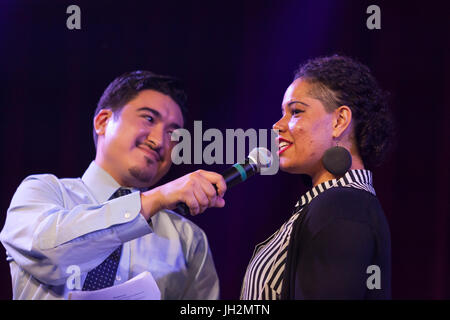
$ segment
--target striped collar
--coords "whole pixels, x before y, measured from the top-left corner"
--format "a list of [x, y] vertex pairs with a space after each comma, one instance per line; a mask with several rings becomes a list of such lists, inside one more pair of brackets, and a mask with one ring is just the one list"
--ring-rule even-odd
[[294, 210], [294, 214], [301, 210], [305, 205], [310, 203], [313, 199], [323, 192], [331, 188], [336, 187], [351, 187], [361, 189], [369, 192], [376, 196], [375, 191], [373, 187], [372, 178], [372, 172], [368, 170], [362, 169], [355, 169], [347, 172], [344, 176], [339, 179], [334, 179], [326, 181], [314, 187], [303, 195], [302, 195], [300, 199], [296, 204]]

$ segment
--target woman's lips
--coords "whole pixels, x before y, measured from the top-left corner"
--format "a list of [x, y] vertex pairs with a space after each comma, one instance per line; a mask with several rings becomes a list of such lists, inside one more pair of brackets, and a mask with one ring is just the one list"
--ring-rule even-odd
[[278, 151], [278, 155], [280, 155], [288, 149], [294, 144], [288, 140], [281, 137], [280, 137], [276, 140], [278, 140], [279, 149]]
[[278, 151], [278, 155], [280, 155], [292, 146], [292, 144], [290, 144], [286, 146], [279, 149]]

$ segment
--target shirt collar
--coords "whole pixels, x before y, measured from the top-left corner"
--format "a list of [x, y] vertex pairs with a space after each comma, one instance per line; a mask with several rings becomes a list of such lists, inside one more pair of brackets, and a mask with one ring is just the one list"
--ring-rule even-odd
[[309, 203], [316, 197], [320, 194], [329, 189], [335, 187], [352, 187], [365, 190], [375, 195], [376, 195], [375, 191], [373, 187], [372, 178], [372, 172], [368, 170], [362, 169], [355, 169], [347, 172], [344, 176], [339, 179], [335, 179], [329, 180], [317, 185], [301, 196], [300, 200], [295, 205], [294, 213], [296, 213], [302, 208]]
[[91, 192], [94, 196], [97, 201], [102, 202], [107, 201], [116, 190], [121, 187], [119, 183], [114, 180], [111, 175], [110, 175], [93, 160], [83, 175], [81, 179]]

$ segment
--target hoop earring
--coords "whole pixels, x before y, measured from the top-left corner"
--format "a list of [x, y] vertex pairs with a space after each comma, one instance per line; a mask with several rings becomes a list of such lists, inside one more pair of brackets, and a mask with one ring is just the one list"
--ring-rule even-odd
[[326, 170], [332, 174], [336, 176], [343, 176], [350, 168], [352, 164], [352, 159], [349, 151], [343, 147], [339, 146], [337, 142], [336, 146], [330, 148], [325, 151], [322, 159], [322, 163]]

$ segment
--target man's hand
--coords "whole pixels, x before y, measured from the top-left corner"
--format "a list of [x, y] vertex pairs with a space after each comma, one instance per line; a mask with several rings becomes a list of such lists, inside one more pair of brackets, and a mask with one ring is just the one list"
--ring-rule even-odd
[[142, 208], [141, 212], [147, 220], [159, 211], [163, 209], [174, 209], [178, 203], [182, 202], [186, 204], [189, 208], [191, 215], [195, 215], [204, 212], [207, 208], [214, 207], [224, 207], [225, 201], [223, 198], [227, 188], [226, 183], [222, 175], [214, 172], [202, 170], [198, 170], [158, 187], [145, 192], [141, 193], [141, 200]]

